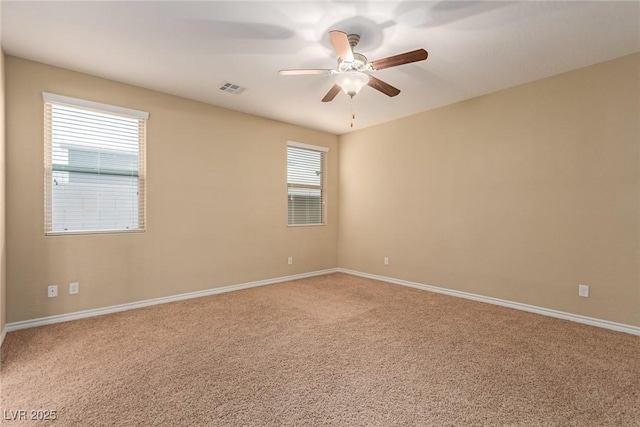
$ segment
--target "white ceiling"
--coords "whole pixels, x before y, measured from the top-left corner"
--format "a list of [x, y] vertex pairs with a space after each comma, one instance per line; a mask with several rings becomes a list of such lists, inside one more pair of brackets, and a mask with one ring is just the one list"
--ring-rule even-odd
[[[354, 130], [402, 117], [560, 73], [640, 51], [640, 3], [636, 1], [619, 2], [543, 1], [520, 2], [442, 1], [327, 1], [283, 2], [209, 1], [189, 2], [151, 1], [137, 2], [123, 1], [43, 2], [2, 0], [2, 46], [7, 54], [55, 65], [236, 110], [338, 134], [349, 132], [352, 110], [356, 115]], [[374, 75], [403, 91], [392, 99], [367, 86], [352, 100], [342, 92], [330, 103], [319, 102], [333, 84], [331, 75], [279, 76], [279, 68], [333, 68], [337, 63], [327, 35], [333, 29], [362, 35], [357, 51], [373, 60], [424, 47], [429, 53], [428, 60], [377, 71]], [[241, 94], [231, 94], [218, 89], [225, 81], [247, 87]]]

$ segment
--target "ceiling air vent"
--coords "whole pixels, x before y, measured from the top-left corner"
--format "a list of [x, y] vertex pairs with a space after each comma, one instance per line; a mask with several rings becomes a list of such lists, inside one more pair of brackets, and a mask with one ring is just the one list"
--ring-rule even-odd
[[228, 93], [238, 94], [242, 93], [245, 89], [245, 88], [235, 84], [226, 82], [228, 83], [226, 83], [222, 84], [219, 89], [223, 91], [230, 92]]

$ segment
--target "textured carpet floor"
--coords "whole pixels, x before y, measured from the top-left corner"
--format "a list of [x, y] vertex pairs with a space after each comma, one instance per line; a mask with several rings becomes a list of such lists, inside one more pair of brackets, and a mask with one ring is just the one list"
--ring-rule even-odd
[[[60, 324], [8, 333], [2, 348], [1, 404], [3, 411], [49, 409], [57, 411], [57, 420], [37, 425], [91, 426], [98, 425], [137, 426], [165, 425], [266, 426], [294, 425], [385, 426], [395, 425], [640, 426], [640, 337], [342, 274], [334, 274]], [[22, 424], [4, 420], [7, 425]]]

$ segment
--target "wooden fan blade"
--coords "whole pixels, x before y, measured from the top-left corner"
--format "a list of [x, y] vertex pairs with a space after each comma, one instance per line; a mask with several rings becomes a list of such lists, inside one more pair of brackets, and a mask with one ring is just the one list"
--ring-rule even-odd
[[370, 76], [369, 81], [367, 85], [383, 93], [390, 97], [394, 97], [400, 93], [400, 90], [394, 87], [383, 81], [372, 76]]
[[344, 61], [351, 62], [354, 60], [353, 53], [348, 39], [347, 34], [341, 31], [334, 30], [329, 32], [330, 40], [338, 57]]
[[281, 75], [301, 75], [322, 74], [329, 74], [334, 70], [328, 69], [286, 69], [284, 70], [280, 70], [279, 73]]
[[329, 102], [333, 100], [337, 94], [341, 91], [341, 87], [339, 85], [335, 84], [334, 85], [328, 92], [322, 100], [322, 102]]
[[428, 56], [428, 52], [423, 49], [419, 49], [413, 51], [389, 57], [374, 61], [370, 63], [373, 69], [378, 70], [397, 66], [405, 64], [419, 61], [426, 60]]

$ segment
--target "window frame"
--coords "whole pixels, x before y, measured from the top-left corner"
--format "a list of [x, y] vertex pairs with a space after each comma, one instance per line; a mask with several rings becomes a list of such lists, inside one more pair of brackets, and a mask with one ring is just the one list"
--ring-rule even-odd
[[[328, 221], [327, 208], [327, 160], [329, 149], [328, 147], [320, 146], [304, 143], [292, 141], [287, 141], [286, 149], [287, 147], [287, 182], [287, 227], [307, 227], [326, 226]], [[319, 186], [306, 184], [299, 184], [289, 183], [288, 174], [289, 147], [318, 152], [321, 154], [321, 178]], [[289, 188], [314, 189], [319, 189], [321, 196], [321, 222], [317, 223], [293, 224], [289, 223], [289, 210], [288, 206], [289, 200]]]
[[[46, 92], [42, 92], [44, 112], [44, 221], [45, 236], [83, 235], [95, 234], [145, 233], [147, 227], [146, 192], [146, 122], [150, 116], [148, 112], [122, 107], [61, 95]], [[50, 113], [53, 105], [72, 107], [77, 109], [96, 112], [101, 114], [138, 120], [138, 168], [137, 172], [138, 186], [137, 200], [138, 204], [138, 215], [137, 228], [123, 229], [54, 230], [53, 226], [53, 191], [52, 187], [53, 173], [56, 169], [53, 161], [52, 120]], [[80, 172], [80, 168], [68, 167], [68, 172]], [[120, 175], [118, 174], [104, 173], [107, 175]]]

